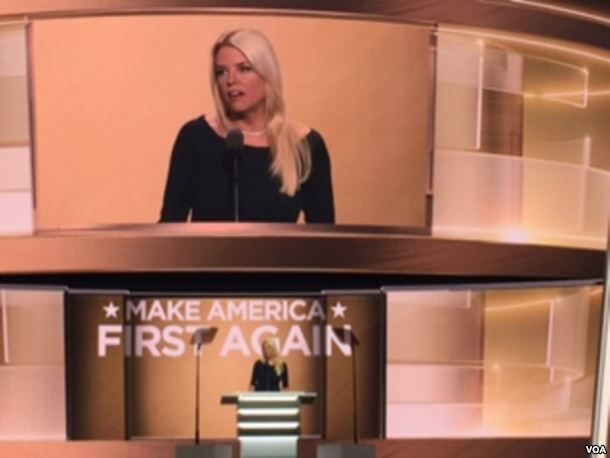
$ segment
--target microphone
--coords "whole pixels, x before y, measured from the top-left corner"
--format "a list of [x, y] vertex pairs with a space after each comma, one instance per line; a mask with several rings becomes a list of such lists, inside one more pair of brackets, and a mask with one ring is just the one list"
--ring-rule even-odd
[[233, 174], [232, 178], [233, 180], [233, 218], [235, 222], [239, 222], [239, 160], [244, 148], [244, 136], [242, 131], [236, 128], [232, 128], [227, 134], [225, 141], [228, 155], [229, 155], [232, 162]]
[[243, 151], [244, 145], [244, 136], [241, 130], [236, 128], [232, 128], [227, 134], [225, 141], [227, 149], [230, 153], [239, 155]]
[[218, 330], [218, 327], [202, 327], [195, 330], [192, 335], [190, 342], [190, 344], [195, 346], [199, 349], [203, 344], [207, 344], [211, 343], [214, 339]]
[[356, 337], [352, 329], [341, 327], [332, 327], [332, 331], [335, 335], [340, 341], [342, 343], [348, 345], [353, 348], [354, 347], [360, 345], [360, 341]]

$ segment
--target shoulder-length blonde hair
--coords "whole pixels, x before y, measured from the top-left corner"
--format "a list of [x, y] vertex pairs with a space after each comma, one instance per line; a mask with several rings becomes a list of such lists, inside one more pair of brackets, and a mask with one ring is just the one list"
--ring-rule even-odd
[[[262, 341], [262, 346], [268, 345], [272, 349], [273, 355], [272, 359], [275, 372], [278, 376], [282, 375], [284, 369], [284, 365], [283, 361], [279, 358], [279, 350], [274, 339], [269, 338]], [[263, 359], [264, 357], [264, 350], [263, 352]]]
[[223, 133], [228, 132], [232, 126], [228, 109], [225, 105], [218, 88], [215, 70], [215, 61], [217, 53], [222, 47], [231, 46], [241, 51], [266, 84], [266, 95], [265, 100], [268, 123], [267, 128], [267, 136], [272, 154], [271, 173], [280, 179], [281, 185], [280, 192], [293, 197], [311, 172], [311, 152], [309, 144], [305, 139], [300, 138], [294, 125], [287, 120], [285, 110], [285, 105], [283, 97], [281, 73], [275, 53], [269, 40], [260, 31], [249, 29], [237, 29], [222, 34], [212, 48], [211, 79], [211, 87], [216, 107], [216, 113], [220, 128]]

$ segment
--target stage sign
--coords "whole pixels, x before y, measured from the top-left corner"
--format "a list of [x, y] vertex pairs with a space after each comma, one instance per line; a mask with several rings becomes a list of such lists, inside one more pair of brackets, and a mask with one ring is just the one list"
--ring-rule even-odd
[[[288, 365], [289, 389], [320, 393], [320, 400], [303, 411], [302, 434], [323, 434], [330, 428], [325, 422], [324, 395], [329, 389], [340, 393], [350, 389], [350, 378], [333, 376], [337, 367], [343, 367], [351, 361], [352, 348], [343, 339], [342, 330], [371, 334], [366, 325], [375, 323], [374, 332], [379, 333], [378, 320], [363, 319], [362, 298], [319, 295], [283, 296], [177, 296], [122, 294], [79, 293], [69, 295], [67, 302], [67, 362], [69, 401], [69, 434], [72, 439], [117, 439], [137, 437], [192, 437], [194, 419], [195, 371], [195, 353], [190, 341], [194, 330], [209, 326], [218, 328], [215, 340], [203, 347], [201, 377], [202, 437], [235, 437], [236, 417], [234, 408], [219, 405], [222, 394], [249, 389], [253, 364], [261, 357], [261, 344], [269, 338], [277, 345], [280, 359]], [[363, 354], [378, 354], [380, 339], [378, 335], [364, 344]], [[326, 398], [326, 406], [339, 405]], [[380, 311], [375, 302], [372, 310]]]

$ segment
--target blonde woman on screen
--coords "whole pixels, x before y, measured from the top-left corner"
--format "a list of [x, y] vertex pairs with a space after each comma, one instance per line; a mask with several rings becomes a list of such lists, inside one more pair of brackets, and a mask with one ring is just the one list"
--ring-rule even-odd
[[[283, 95], [280, 68], [270, 41], [259, 30], [239, 29], [223, 33], [212, 47], [210, 83], [215, 104], [215, 115], [203, 115], [186, 123], [180, 131], [174, 145], [167, 180], [161, 217], [161, 222], [200, 221], [229, 221], [296, 222], [302, 211], [307, 223], [334, 223], [334, 207], [329, 154], [322, 136], [314, 130], [287, 118]], [[238, 153], [228, 154], [227, 136], [237, 128], [243, 135], [243, 147], [237, 146]]]
[[262, 344], [262, 359], [257, 360], [253, 367], [250, 385], [250, 389], [254, 391], [279, 391], [288, 387], [288, 369], [286, 363], [280, 359], [278, 349], [275, 343], [272, 339], [265, 339]]

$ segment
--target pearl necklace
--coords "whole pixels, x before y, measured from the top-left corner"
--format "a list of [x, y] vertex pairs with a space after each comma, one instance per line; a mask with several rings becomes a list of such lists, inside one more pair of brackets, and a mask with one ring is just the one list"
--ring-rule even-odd
[[260, 137], [262, 137], [266, 135], [267, 134], [267, 130], [265, 129], [261, 129], [263, 130], [254, 131], [250, 131], [242, 130], [242, 133], [247, 136]]

